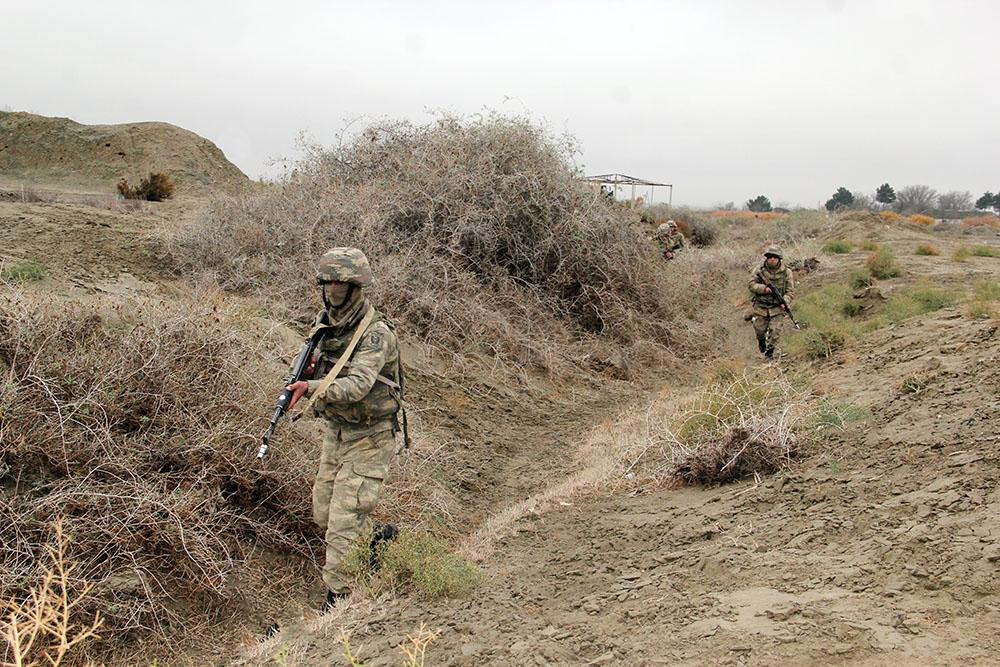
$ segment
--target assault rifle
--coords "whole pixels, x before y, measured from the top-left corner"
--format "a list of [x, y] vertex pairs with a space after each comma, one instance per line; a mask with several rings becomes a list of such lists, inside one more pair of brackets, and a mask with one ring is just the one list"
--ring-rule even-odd
[[306, 340], [292, 365], [290, 373], [283, 386], [282, 392], [278, 399], [268, 430], [263, 437], [262, 442], [257, 454], [257, 459], [263, 459], [269, 450], [269, 442], [275, 431], [277, 425], [280, 420], [289, 410], [292, 394], [286, 387], [295, 382], [306, 379], [306, 373], [310, 366], [314, 354], [327, 330], [327, 326], [318, 326]]
[[774, 284], [769, 281], [762, 275], [758, 274], [762, 280], [764, 285], [771, 290], [774, 295], [790, 318], [796, 329], [802, 329], [794, 317], [790, 306], [781, 292]]

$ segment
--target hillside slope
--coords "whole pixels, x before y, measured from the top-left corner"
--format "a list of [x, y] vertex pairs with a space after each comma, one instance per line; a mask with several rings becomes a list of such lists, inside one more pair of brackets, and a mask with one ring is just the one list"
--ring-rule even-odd
[[53, 188], [84, 189], [99, 192], [111, 192], [120, 179], [125, 178], [134, 183], [151, 171], [166, 171], [181, 188], [180, 193], [216, 189], [234, 191], [250, 181], [212, 142], [192, 132], [167, 123], [149, 122], [112, 125], [85, 125], [66, 118], [55, 118], [20, 112], [0, 112], [0, 186], [10, 187], [15, 184]]

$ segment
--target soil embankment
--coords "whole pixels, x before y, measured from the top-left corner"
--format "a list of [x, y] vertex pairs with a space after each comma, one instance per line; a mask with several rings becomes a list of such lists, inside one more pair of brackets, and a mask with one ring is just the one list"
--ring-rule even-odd
[[55, 118], [20, 112], [0, 112], [0, 188], [66, 194], [70, 192], [113, 193], [119, 180], [124, 178], [135, 184], [151, 172], [165, 172], [178, 184], [178, 197], [187, 197], [193, 192], [202, 194], [211, 190], [236, 191], [248, 185], [250, 180], [212, 142], [192, 132], [167, 123], [151, 122], [110, 125], [84, 125], [65, 118]]

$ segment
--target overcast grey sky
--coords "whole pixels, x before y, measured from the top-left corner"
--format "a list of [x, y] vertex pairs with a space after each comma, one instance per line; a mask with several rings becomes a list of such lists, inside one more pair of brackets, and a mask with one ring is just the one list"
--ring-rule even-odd
[[840, 186], [871, 192], [881, 182], [981, 192], [1000, 189], [1000, 39], [1000, 3], [988, 1], [789, 0], [640, 2], [535, 1], [473, 2], [368, 2], [175, 0], [157, 3], [116, 0], [4, 0], [0, 58], [0, 106], [99, 124], [161, 119], [192, 130], [216, 142], [233, 162], [254, 178], [269, 173], [268, 159], [292, 156], [300, 130], [325, 143], [349, 120], [361, 116], [427, 120], [436, 108], [468, 114], [487, 108], [535, 117], [576, 136], [583, 150], [579, 160], [588, 173], [620, 172], [676, 184], [675, 203], [707, 205], [765, 194], [774, 202], [815, 206]]

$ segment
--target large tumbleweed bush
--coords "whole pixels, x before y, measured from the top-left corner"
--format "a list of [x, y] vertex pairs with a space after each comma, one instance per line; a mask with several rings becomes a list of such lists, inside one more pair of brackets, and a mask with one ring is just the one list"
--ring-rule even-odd
[[106, 619], [102, 636], [113, 644], [126, 631], [137, 637], [145, 630], [171, 628], [171, 635], [196, 616], [200, 622], [243, 596], [267, 596], [267, 583], [242, 588], [231, 583], [250, 553], [263, 551], [293, 556], [269, 583], [288, 582], [295, 565], [310, 562], [310, 546], [320, 543], [310, 521], [307, 445], [301, 433], [274, 449], [265, 474], [255, 463], [254, 453], [275, 393], [254, 379], [276, 375], [267, 371], [271, 345], [266, 336], [249, 335], [238, 316], [226, 313], [216, 294], [206, 293], [175, 302], [100, 302], [83, 306], [49, 303], [25, 296], [0, 303], [0, 544], [0, 599], [24, 600], [31, 582], [37, 580], [54, 521], [61, 519], [70, 558], [76, 565], [72, 586], [89, 589], [88, 604]]
[[662, 264], [633, 214], [578, 179], [572, 140], [551, 137], [546, 129], [526, 119], [492, 116], [467, 119], [446, 116], [426, 126], [394, 121], [373, 125], [329, 148], [311, 146], [290, 176], [259, 193], [220, 201], [210, 214], [172, 238], [173, 255], [187, 271], [213, 270], [223, 288], [267, 295], [270, 306], [284, 316], [296, 316], [315, 300], [311, 267], [326, 247], [352, 245], [365, 250], [377, 276], [372, 299], [410, 334], [441, 350], [481, 352], [516, 365], [544, 368], [570, 356], [562, 344], [596, 336], [613, 339], [617, 344], [672, 342], [665, 322], [669, 292]]

